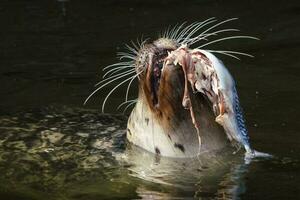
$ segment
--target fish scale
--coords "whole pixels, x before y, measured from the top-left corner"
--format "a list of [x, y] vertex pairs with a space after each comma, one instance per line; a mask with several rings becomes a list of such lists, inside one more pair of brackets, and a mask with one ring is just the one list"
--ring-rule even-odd
[[242, 142], [244, 146], [248, 146], [249, 148], [249, 137], [248, 132], [246, 128], [245, 121], [243, 116], [243, 112], [241, 107], [240, 105], [239, 98], [237, 94], [236, 88], [234, 86], [233, 91], [234, 98], [233, 96], [234, 101], [234, 105], [233, 106], [235, 115], [235, 119], [236, 119], [239, 131], [241, 138], [241, 142]]

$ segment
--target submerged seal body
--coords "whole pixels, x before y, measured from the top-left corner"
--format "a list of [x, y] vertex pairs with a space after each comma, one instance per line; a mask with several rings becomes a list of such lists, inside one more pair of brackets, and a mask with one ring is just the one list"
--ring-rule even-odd
[[[225, 66], [213, 53], [220, 53], [235, 58], [239, 55], [252, 56], [243, 52], [229, 51], [203, 50], [203, 47], [226, 40], [237, 39], [257, 39], [253, 37], [240, 35], [224, 37], [210, 41], [210, 38], [224, 32], [234, 32], [238, 29], [228, 29], [214, 30], [215, 28], [236, 18], [230, 19], [219, 22], [213, 18], [201, 22], [193, 23], [187, 26], [183, 24], [175, 27], [165, 32], [162, 37], [152, 42], [145, 41], [133, 47], [126, 46], [130, 52], [120, 53], [120, 59], [125, 61], [107, 66], [103, 70], [108, 70], [104, 75], [104, 79], [97, 84], [98, 88], [88, 97], [86, 101], [98, 91], [113, 82], [120, 81], [107, 95], [103, 102], [102, 111], [109, 96], [121, 85], [128, 83], [125, 103], [130, 103], [126, 108], [134, 103], [136, 104], [128, 118], [127, 139], [133, 144], [156, 154], [171, 157], [193, 157], [205, 152], [220, 150], [230, 144], [238, 149], [243, 148], [248, 155], [256, 152], [251, 149], [248, 135], [234, 80]], [[128, 100], [128, 95], [131, 84], [136, 77], [138, 81], [138, 98], [134, 100]], [[203, 41], [209, 41], [195, 48], [191, 47]], [[203, 30], [207, 25], [211, 26]]]

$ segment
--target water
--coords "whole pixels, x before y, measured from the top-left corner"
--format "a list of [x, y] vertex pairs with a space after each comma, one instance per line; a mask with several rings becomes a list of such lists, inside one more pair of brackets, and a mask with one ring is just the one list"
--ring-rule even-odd
[[[1, 39], [0, 48], [0, 145], [0, 199], [137, 199], [141, 198], [180, 199], [196, 198], [205, 199], [300, 199], [300, 138], [299, 134], [300, 66], [299, 54], [300, 34], [300, 5], [298, 1], [274, 2], [269, 0], [240, 2], [235, 0], [227, 1], [206, 0], [185, 2], [179, 1], [74, 1], [15, 1], [1, 0], [0, 5]], [[170, 24], [186, 21], [203, 20], [213, 16], [222, 20], [232, 17], [240, 17], [238, 21], [230, 23], [227, 28], [240, 28], [244, 34], [260, 37], [261, 41], [232, 41], [213, 46], [216, 49], [233, 49], [255, 54], [255, 59], [245, 58], [240, 61], [220, 56], [237, 81], [238, 88], [252, 144], [255, 149], [275, 155], [273, 159], [258, 159], [246, 165], [242, 155], [232, 155], [226, 152], [213, 156], [203, 156], [200, 164], [198, 160], [185, 161], [160, 158], [126, 144], [125, 136], [126, 124], [126, 117], [118, 114], [108, 114], [104, 115], [99, 112], [101, 101], [110, 88], [98, 95], [86, 106], [81, 105], [101, 76], [101, 68], [116, 61], [115, 52], [123, 48], [124, 44], [141, 36], [155, 38], [158, 31], [162, 30]], [[123, 101], [122, 88], [112, 96], [106, 109], [108, 113], [116, 112], [116, 106]], [[131, 97], [135, 96], [136, 92], [132, 90]]]

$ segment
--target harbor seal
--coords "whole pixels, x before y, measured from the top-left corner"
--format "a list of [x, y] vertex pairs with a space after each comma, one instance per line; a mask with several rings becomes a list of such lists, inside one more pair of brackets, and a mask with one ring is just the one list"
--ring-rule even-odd
[[[126, 101], [121, 106], [127, 103], [135, 105], [128, 119], [127, 132], [127, 138], [129, 142], [146, 150], [162, 156], [173, 157], [194, 157], [204, 152], [218, 151], [230, 145], [238, 149], [244, 149], [248, 155], [255, 153], [251, 148], [247, 131], [234, 80], [225, 66], [213, 53], [219, 53], [238, 59], [237, 55], [252, 56], [243, 52], [231, 51], [220, 51], [203, 49], [208, 45], [231, 39], [258, 39], [254, 37], [242, 35], [229, 36], [212, 40], [208, 40], [222, 33], [240, 31], [236, 29], [214, 29], [237, 18], [229, 19], [219, 22], [213, 18], [201, 22], [196, 22], [189, 25], [181, 24], [165, 31], [159, 39], [152, 41], [145, 40], [137, 45], [133, 43], [133, 47], [127, 46], [129, 52], [119, 53], [120, 59], [125, 61], [107, 66], [103, 70], [107, 70], [103, 77], [106, 78], [97, 84], [98, 88], [85, 100], [87, 101], [98, 91], [116, 81], [121, 81], [105, 97], [102, 107], [103, 112], [108, 97], [120, 86], [127, 82]], [[128, 94], [132, 81], [138, 78], [138, 99], [128, 100]], [[200, 45], [202, 41], [207, 41]]]

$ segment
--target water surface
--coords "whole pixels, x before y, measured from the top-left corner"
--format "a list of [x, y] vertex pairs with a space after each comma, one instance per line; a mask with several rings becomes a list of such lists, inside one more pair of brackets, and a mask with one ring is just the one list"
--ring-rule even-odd
[[[126, 199], [153, 198], [170, 199], [174, 198], [229, 199], [235, 198], [248, 199], [300, 199], [300, 141], [299, 131], [300, 69], [299, 51], [300, 41], [300, 5], [298, 1], [275, 2], [270, 0], [256, 1], [231, 1], [207, 0], [183, 2], [179, 1], [84, 1], [75, 0], [65, 1], [14, 1], [2, 0], [0, 4], [1, 39], [0, 48], [0, 169], [0, 199], [87, 199]], [[125, 141], [126, 116], [119, 115], [115, 107], [125, 99], [124, 87], [112, 95], [106, 108], [107, 112], [116, 114], [100, 114], [101, 102], [111, 87], [95, 96], [87, 106], [81, 105], [102, 75], [101, 68], [116, 61], [116, 51], [121, 50], [125, 44], [143, 35], [155, 39], [160, 31], [171, 25], [185, 21], [192, 22], [206, 19], [214, 16], [221, 20], [233, 17], [239, 17], [237, 21], [230, 23], [226, 28], [240, 28], [243, 34], [259, 37], [261, 41], [229, 41], [211, 47], [215, 49], [239, 50], [253, 54], [255, 58], [244, 58], [240, 61], [220, 56], [235, 78], [243, 107], [252, 144], [255, 149], [275, 155], [273, 159], [259, 159], [245, 165], [242, 155], [232, 155], [225, 152], [212, 157], [203, 157], [201, 162], [192, 159], [187, 162], [156, 157], [141, 150], [129, 148]], [[131, 94], [132, 99], [137, 94], [134, 88]]]

